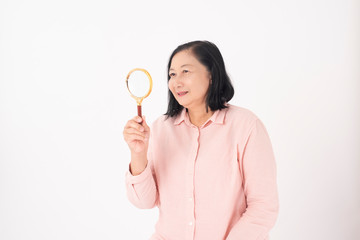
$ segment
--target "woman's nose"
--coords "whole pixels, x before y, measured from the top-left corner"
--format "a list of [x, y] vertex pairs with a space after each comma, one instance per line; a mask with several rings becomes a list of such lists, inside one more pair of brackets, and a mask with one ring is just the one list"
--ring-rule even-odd
[[175, 82], [178, 87], [178, 85], [181, 86], [183, 85], [183, 80], [181, 76], [175, 76]]

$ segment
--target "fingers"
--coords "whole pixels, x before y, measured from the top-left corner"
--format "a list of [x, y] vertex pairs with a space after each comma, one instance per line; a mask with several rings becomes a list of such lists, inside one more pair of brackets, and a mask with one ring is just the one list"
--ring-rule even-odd
[[125, 141], [129, 143], [134, 141], [138, 141], [145, 142], [147, 141], [147, 137], [145, 136], [140, 135], [136, 134], [130, 134], [123, 136], [125, 137]]
[[142, 122], [142, 118], [137, 116], [133, 118], [134, 119], [129, 120], [125, 126], [125, 129], [132, 128], [133, 128], [141, 132], [143, 132], [145, 130], [143, 126], [140, 123]]
[[139, 141], [143, 141], [143, 142], [147, 141], [149, 137], [149, 133], [150, 129], [146, 123], [145, 118], [142, 118], [137, 116], [132, 119], [128, 121], [124, 128], [123, 134], [124, 136], [125, 141], [129, 143], [130, 142], [138, 140]]
[[131, 128], [126, 129], [124, 130], [124, 134], [131, 135], [136, 135], [141, 137], [145, 140], [147, 138], [147, 134], [144, 132], [138, 131], [137, 129]]
[[147, 135], [144, 131], [140, 131], [135, 128], [127, 127], [129, 128], [125, 128], [123, 132], [125, 140], [138, 140], [145, 141], [147, 137]]

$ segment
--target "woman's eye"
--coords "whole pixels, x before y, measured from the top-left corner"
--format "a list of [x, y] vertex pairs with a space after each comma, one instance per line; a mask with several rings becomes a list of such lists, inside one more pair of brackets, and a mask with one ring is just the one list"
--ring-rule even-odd
[[183, 73], [188, 73], [190, 71], [186, 70], [183, 70]]
[[171, 77], [175, 76], [175, 73], [170, 73], [169, 76]]

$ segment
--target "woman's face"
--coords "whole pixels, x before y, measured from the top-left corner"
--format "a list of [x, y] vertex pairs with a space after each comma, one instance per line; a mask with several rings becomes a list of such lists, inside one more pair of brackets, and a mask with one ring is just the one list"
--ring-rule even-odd
[[201, 107], [205, 108], [206, 104], [206, 98], [210, 82], [211, 76], [206, 67], [200, 63], [192, 53], [192, 52], [188, 50], [184, 50], [174, 55], [172, 59], [171, 64], [169, 71], [170, 81], [169, 79], [168, 86], [170, 90], [179, 104], [186, 108], [191, 109], [195, 109]]

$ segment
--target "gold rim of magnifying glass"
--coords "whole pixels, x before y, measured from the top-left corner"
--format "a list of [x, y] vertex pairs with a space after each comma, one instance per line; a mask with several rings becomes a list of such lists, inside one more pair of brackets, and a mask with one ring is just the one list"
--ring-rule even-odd
[[[128, 74], [126, 78], [126, 83], [128, 91], [132, 97], [136, 100], [137, 104], [137, 105], [141, 105], [142, 102], [144, 98], [148, 97], [152, 90], [152, 86], [153, 84], [151, 76], [147, 70], [140, 68], [134, 68], [136, 69], [132, 69]], [[149, 90], [144, 96], [140, 97], [133, 95], [129, 88], [128, 84], [128, 80], [130, 76], [134, 71], [140, 71], [144, 72], [147, 76], [149, 80], [150, 85]]]

